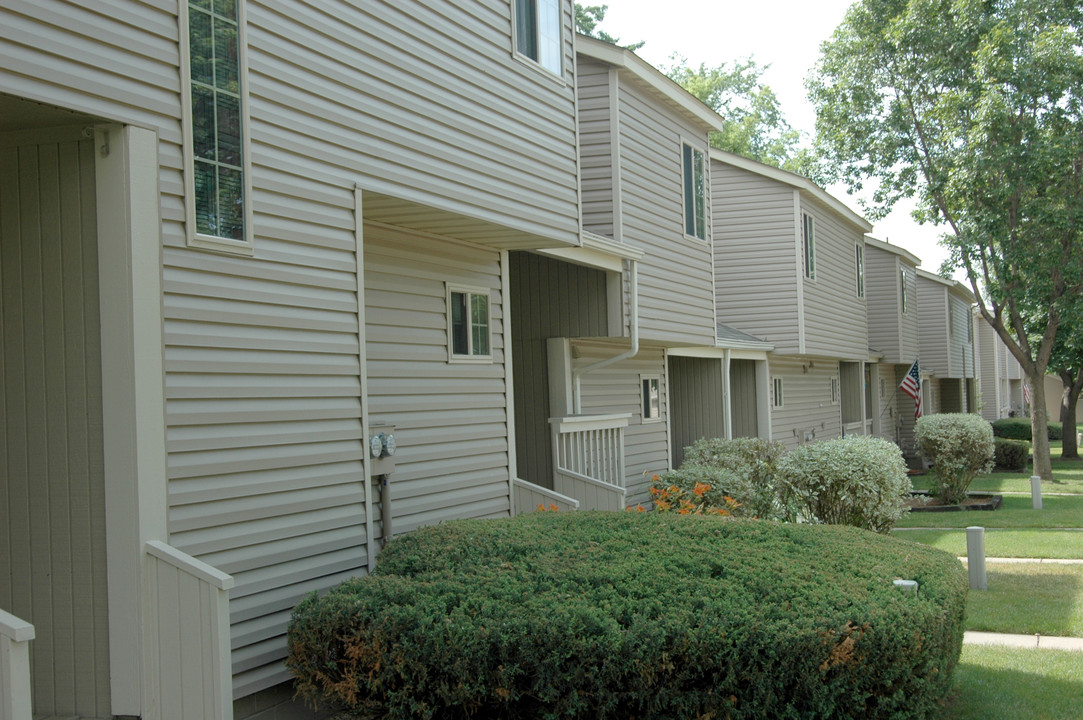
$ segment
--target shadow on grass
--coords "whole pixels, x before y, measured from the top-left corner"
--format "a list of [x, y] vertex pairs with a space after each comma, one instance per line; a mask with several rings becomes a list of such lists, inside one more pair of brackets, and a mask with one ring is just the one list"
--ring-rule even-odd
[[969, 647], [964, 650], [962, 660], [955, 673], [955, 686], [944, 707], [943, 720], [980, 720], [1053, 719], [1080, 717], [1080, 700], [1083, 696], [1083, 678], [1078, 671], [1083, 657], [1079, 653], [1018, 649]]
[[[1083, 566], [1041, 564], [989, 564], [988, 569], [988, 589], [981, 591], [971, 590], [968, 596], [966, 626], [968, 630], [1055, 636], [1083, 637], [1083, 608], [1077, 608], [1077, 598], [1083, 596]], [[1079, 667], [1083, 670], [1083, 656], [1079, 656]]]

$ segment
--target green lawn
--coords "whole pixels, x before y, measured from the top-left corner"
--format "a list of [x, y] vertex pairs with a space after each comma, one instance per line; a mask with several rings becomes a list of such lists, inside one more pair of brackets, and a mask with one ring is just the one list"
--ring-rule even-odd
[[1055, 720], [1080, 717], [1083, 712], [1079, 702], [1083, 695], [1083, 654], [1064, 651], [976, 646], [964, 646], [960, 665], [956, 668], [954, 690], [944, 709], [943, 720]]
[[[1052, 441], [1051, 446], [1054, 481], [1043, 481], [1042, 486], [1043, 493], [1062, 493], [1083, 494], [1083, 460], [1065, 460], [1060, 458], [1061, 448], [1061, 441]], [[1028, 466], [1027, 471], [1014, 473], [1008, 472], [998, 472], [980, 475], [973, 481], [969, 489], [975, 492], [1019, 492], [1030, 493], [1030, 482], [1031, 470]], [[912, 478], [915, 489], [930, 489], [932, 481], [931, 474], [915, 476]]]
[[[1006, 564], [988, 563], [987, 568], [988, 590], [970, 590], [967, 603], [966, 630], [1024, 634], [1037, 634], [1062, 637], [1083, 637], [1083, 565], [1028, 564]], [[1083, 654], [1078, 656], [1081, 677], [1083, 677]]]
[[[1083, 559], [1083, 531], [1038, 529], [1027, 529], [1017, 530], [991, 528], [985, 534], [986, 557]], [[896, 537], [933, 546], [959, 556], [966, 556], [966, 532], [962, 529], [917, 529], [894, 532]], [[983, 514], [978, 516], [977, 523], [981, 525]], [[970, 518], [976, 515], [969, 512], [965, 517]]]
[[1027, 496], [1004, 496], [1002, 506], [994, 511], [928, 512], [908, 513], [899, 520], [896, 527], [953, 528], [964, 528], [970, 526], [980, 526], [988, 528], [1083, 528], [1083, 495], [1071, 496], [1043, 496], [1043, 510], [1033, 510], [1031, 497]]

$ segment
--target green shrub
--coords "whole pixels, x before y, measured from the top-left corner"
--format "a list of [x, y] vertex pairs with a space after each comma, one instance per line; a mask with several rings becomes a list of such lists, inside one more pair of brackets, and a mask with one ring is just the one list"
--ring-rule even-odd
[[812, 443], [797, 447], [779, 461], [779, 482], [783, 498], [800, 509], [800, 519], [810, 522], [850, 525], [883, 533], [888, 532], [905, 510], [904, 506], [910, 495], [912, 487], [901, 452], [895, 444], [881, 438], [870, 436], [852, 436], [845, 438]]
[[[1032, 427], [1030, 418], [1021, 417], [1017, 418], [1003, 418], [992, 423], [993, 432], [996, 437], [1032, 442]], [[1063, 428], [1061, 422], [1051, 421], [1048, 424], [1048, 436], [1050, 440], [1063, 440]]]
[[936, 482], [936, 495], [941, 501], [949, 504], [958, 503], [965, 499], [967, 490], [974, 477], [979, 473], [992, 471], [995, 450], [991, 424], [979, 416], [967, 413], [945, 413], [920, 417], [916, 423], [915, 438], [919, 449], [931, 462], [933, 475]]
[[[776, 484], [777, 464], [785, 449], [781, 444], [755, 438], [709, 439], [704, 438], [685, 448], [685, 458], [680, 469], [652, 477], [651, 492], [656, 509], [681, 511], [683, 500], [703, 507], [705, 512], [712, 510], [723, 510], [727, 514], [764, 519], [792, 519], [794, 512], [783, 504]], [[673, 487], [679, 491], [674, 501]], [[705, 485], [710, 489], [702, 490]]]
[[[714, 517], [684, 517], [655, 513], [533, 513], [505, 520], [459, 521], [422, 529], [394, 540], [384, 549], [374, 575], [348, 581], [320, 598], [313, 594], [295, 608], [289, 628], [289, 665], [299, 694], [310, 702], [357, 717], [403, 720], [410, 718], [639, 718], [928, 718], [948, 690], [961, 647], [967, 575], [950, 554], [924, 546], [847, 527], [811, 526]], [[892, 585], [897, 577], [920, 582], [917, 597]]]
[[1023, 440], [1017, 440], [995, 437], [994, 442], [995, 447], [994, 462], [997, 469], [1012, 471], [1025, 471], [1030, 453], [1030, 442]]

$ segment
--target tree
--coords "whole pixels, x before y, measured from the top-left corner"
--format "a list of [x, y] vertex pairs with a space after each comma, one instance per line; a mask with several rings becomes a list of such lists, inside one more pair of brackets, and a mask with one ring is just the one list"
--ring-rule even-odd
[[760, 64], [751, 57], [715, 67], [700, 64], [698, 68], [691, 68], [685, 58], [675, 55], [671, 58], [673, 65], [663, 70], [668, 76], [719, 114], [726, 121], [723, 132], [711, 132], [711, 146], [778, 167], [797, 172], [806, 172], [810, 165], [808, 151], [798, 147], [802, 136], [788, 124], [774, 91], [761, 80], [770, 66]]
[[1052, 353], [1049, 367], [1061, 380], [1064, 387], [1060, 401], [1060, 420], [1063, 428], [1062, 457], [1079, 459], [1076, 439], [1077, 427], [1076, 421], [1078, 401], [1083, 388], [1083, 326], [1074, 323], [1070, 326], [1063, 323], [1059, 330]]
[[[609, 5], [593, 5], [585, 6], [575, 2], [575, 18], [576, 32], [615, 45], [619, 45], [622, 41], [597, 27], [603, 21]], [[642, 47], [646, 43], [643, 41], [622, 46], [628, 49], [634, 51]]]
[[[876, 179], [872, 215], [881, 216], [898, 198], [918, 196], [917, 219], [947, 226], [942, 242], [952, 250], [951, 268], [964, 268], [981, 312], [1022, 365], [1031, 385], [1035, 471], [1046, 479], [1051, 477], [1044, 381], [1059, 326], [1072, 316], [1072, 304], [1083, 288], [1083, 11], [1076, 0], [863, 0], [850, 8], [844, 21], [825, 45], [807, 89], [817, 109], [817, 147], [837, 177], [857, 191], [870, 178]], [[1027, 318], [1040, 318], [1037, 336], [1027, 336]]]

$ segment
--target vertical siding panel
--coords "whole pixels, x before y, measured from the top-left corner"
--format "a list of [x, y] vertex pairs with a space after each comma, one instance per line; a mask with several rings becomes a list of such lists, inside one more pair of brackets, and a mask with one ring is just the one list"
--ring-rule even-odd
[[731, 422], [733, 437], [745, 437], [754, 438], [759, 436], [758, 413], [758, 400], [756, 378], [756, 361], [735, 359], [730, 362]]
[[671, 430], [671, 452], [674, 467], [680, 467], [684, 459], [684, 449], [701, 438], [721, 438], [725, 436], [725, 427], [721, 370], [721, 360], [715, 359], [670, 356], [669, 363]]

